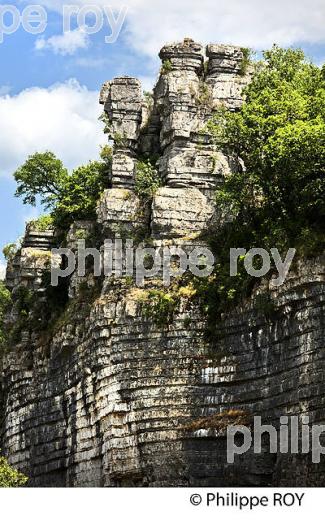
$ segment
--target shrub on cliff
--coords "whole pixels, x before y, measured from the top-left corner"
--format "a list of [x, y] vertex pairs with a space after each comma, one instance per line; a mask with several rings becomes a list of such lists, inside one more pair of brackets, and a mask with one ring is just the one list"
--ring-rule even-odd
[[154, 160], [144, 159], [146, 160], [139, 160], [137, 163], [135, 181], [135, 191], [138, 196], [143, 199], [150, 200], [161, 185], [161, 181]]
[[16, 243], [9, 243], [4, 246], [2, 251], [3, 255], [7, 261], [8, 261], [12, 260], [17, 252], [18, 248], [18, 244]]
[[52, 152], [36, 153], [29, 158], [14, 174], [17, 185], [16, 196], [22, 198], [25, 204], [35, 205], [38, 197], [45, 208], [50, 209], [55, 224], [60, 227], [67, 228], [74, 220], [95, 218], [96, 202], [108, 183], [108, 177], [111, 164], [111, 155], [109, 147], [102, 148], [100, 160], [91, 162], [76, 169], [70, 174], [59, 159]]
[[42, 215], [36, 219], [28, 221], [28, 224], [33, 230], [42, 232], [53, 228], [54, 224], [52, 215]]
[[28, 479], [27, 477], [10, 466], [5, 458], [0, 456], [0, 487], [20, 487], [25, 485]]

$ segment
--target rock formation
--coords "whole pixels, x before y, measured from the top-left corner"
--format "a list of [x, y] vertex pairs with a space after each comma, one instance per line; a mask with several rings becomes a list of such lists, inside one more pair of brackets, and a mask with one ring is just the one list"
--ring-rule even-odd
[[[162, 327], [144, 313], [143, 296], [148, 289], [161, 286], [161, 280], [149, 279], [142, 290], [126, 277], [101, 280], [100, 287], [90, 274], [86, 280], [86, 292], [95, 287], [94, 296], [87, 302], [81, 299], [85, 282], [74, 273], [68, 281], [69, 307], [51, 329], [24, 326], [4, 356], [2, 377], [1, 448], [11, 464], [29, 476], [30, 486], [179, 486], [324, 485], [324, 464], [311, 464], [311, 455], [270, 454], [263, 440], [262, 453], [256, 455], [250, 450], [230, 464], [226, 460], [226, 429], [228, 424], [250, 424], [254, 414], [278, 428], [280, 415], [309, 415], [312, 424], [324, 422], [324, 259], [320, 258], [301, 263], [280, 288], [266, 287], [275, 312], [270, 316], [255, 308], [253, 298], [226, 316], [220, 325], [218, 344], [210, 345], [205, 336], [206, 315], [182, 293], [180, 303], [167, 326]], [[116, 78], [102, 86], [100, 100], [108, 117], [110, 137], [115, 141], [110, 185], [99, 201], [97, 222], [75, 222], [67, 236], [67, 246], [75, 252], [78, 238], [100, 233], [103, 239], [133, 237], [143, 231], [153, 247], [159, 249], [166, 244], [181, 245], [188, 250], [202, 243], [201, 234], [219, 217], [213, 201], [214, 190], [238, 165], [235, 159], [216, 151], [204, 129], [213, 109], [223, 103], [229, 110], [237, 110], [242, 102], [241, 91], [250, 79], [242, 65], [244, 56], [241, 48], [210, 44], [205, 51], [200, 45], [188, 39], [179, 44], [165, 46], [161, 51], [162, 69], [151, 100], [145, 99], [139, 81], [128, 77]], [[8, 267], [7, 284], [16, 300], [22, 291], [31, 291], [41, 305], [44, 297], [44, 275], [49, 272], [50, 251], [57, 238], [54, 231], [38, 232], [29, 227], [21, 249]], [[134, 191], [137, 159], [141, 157], [157, 157], [162, 184], [148, 208]], [[15, 322], [18, 307], [14, 305], [9, 321]]]

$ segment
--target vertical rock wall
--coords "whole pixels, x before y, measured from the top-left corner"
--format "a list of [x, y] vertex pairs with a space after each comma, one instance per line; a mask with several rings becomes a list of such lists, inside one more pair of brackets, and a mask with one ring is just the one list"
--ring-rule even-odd
[[[161, 280], [149, 280], [143, 289], [126, 278], [105, 280], [91, 299], [82, 298], [82, 282], [74, 273], [69, 282], [70, 304], [54, 325], [40, 331], [27, 325], [7, 352], [3, 360], [1, 447], [11, 463], [29, 476], [30, 486], [139, 486], [324, 485], [324, 464], [312, 465], [309, 455], [270, 455], [263, 444], [262, 454], [254, 455], [251, 451], [229, 464], [226, 460], [226, 427], [239, 421], [250, 426], [253, 414], [259, 414], [266, 423], [279, 427], [279, 417], [286, 414], [309, 415], [314, 423], [324, 421], [324, 258], [300, 264], [279, 290], [267, 288], [274, 307], [272, 317], [255, 309], [253, 298], [223, 320], [217, 344], [210, 345], [205, 338], [206, 317], [184, 293], [170, 323], [162, 327], [144, 313], [143, 295], [149, 288], [161, 288]], [[100, 98], [109, 122], [114, 151], [111, 179], [112, 189], [105, 191], [98, 205], [98, 223], [74, 223], [67, 237], [68, 247], [75, 251], [79, 233], [92, 232], [99, 226], [101, 239], [133, 235], [144, 229], [154, 248], [160, 248], [167, 244], [181, 245], [189, 250], [201, 242], [200, 234], [217, 218], [212, 196], [215, 187], [237, 166], [234, 160], [216, 151], [205, 132], [205, 125], [214, 108], [222, 103], [231, 111], [240, 108], [242, 87], [250, 80], [243, 73], [241, 48], [211, 44], [206, 51], [206, 61], [202, 46], [188, 39], [179, 44], [166, 46], [161, 50], [162, 70], [150, 104], [144, 100], [139, 82], [132, 78], [118, 78], [104, 84]], [[52, 232], [32, 236], [29, 229], [22, 249], [8, 268], [7, 283], [14, 295], [23, 285], [42, 298], [42, 279], [49, 269], [49, 251], [55, 238]], [[157, 156], [163, 186], [157, 192], [148, 211], [143, 211], [142, 202], [134, 191], [137, 158]]]

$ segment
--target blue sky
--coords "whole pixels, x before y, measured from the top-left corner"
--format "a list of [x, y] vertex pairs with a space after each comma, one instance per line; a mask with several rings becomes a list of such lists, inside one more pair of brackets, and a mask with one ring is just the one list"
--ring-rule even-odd
[[[103, 82], [116, 76], [125, 74], [140, 77], [146, 90], [152, 86], [159, 68], [157, 53], [162, 45], [169, 41], [177, 41], [189, 36], [204, 44], [211, 42], [233, 43], [252, 47], [257, 50], [270, 47], [274, 42], [286, 46], [301, 46], [317, 64], [325, 63], [325, 5], [323, 0], [275, 0], [271, 3], [255, 0], [202, 0], [198, 2], [190, 0], [127, 0], [122, 2], [105, 0], [88, 2], [99, 7], [112, 6], [116, 19], [123, 5], [129, 8], [121, 31], [115, 43], [105, 43], [105, 37], [112, 32], [107, 20], [102, 30], [89, 36], [80, 29], [72, 17], [71, 34], [62, 34], [62, 5], [70, 2], [58, 0], [34, 0], [33, 4], [41, 4], [47, 12], [47, 27], [43, 34], [35, 35], [29, 34], [22, 28], [9, 35], [4, 35], [4, 42], [0, 46], [0, 250], [6, 243], [14, 241], [23, 234], [25, 221], [36, 216], [40, 210], [25, 206], [14, 197], [15, 185], [11, 173], [33, 152], [51, 149], [63, 160], [67, 167], [72, 168], [97, 156], [99, 145], [105, 141], [98, 118], [100, 111], [98, 104], [98, 92]], [[22, 0], [11, 3], [22, 13], [29, 4]], [[74, 0], [71, 4], [83, 7], [89, 3], [84, 0]], [[94, 17], [88, 17], [86, 23], [94, 23]], [[11, 20], [7, 17], [3, 22], [9, 25]], [[0, 267], [4, 262], [0, 255]], [[11, 2], [6, 0], [0, 6]]]

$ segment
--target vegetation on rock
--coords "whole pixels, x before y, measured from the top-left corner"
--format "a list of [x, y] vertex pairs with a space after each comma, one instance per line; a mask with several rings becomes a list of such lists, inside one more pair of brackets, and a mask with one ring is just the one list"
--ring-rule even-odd
[[45, 231], [54, 227], [54, 221], [52, 216], [50, 215], [42, 215], [37, 219], [29, 221], [28, 223], [31, 228], [36, 231]]
[[[241, 247], [248, 250], [254, 247], [268, 249], [276, 247], [283, 255], [291, 246], [304, 255], [314, 255], [324, 249], [325, 195], [324, 175], [325, 157], [325, 70], [307, 62], [302, 51], [275, 47], [264, 53], [264, 60], [256, 65], [252, 81], [245, 90], [245, 101], [240, 111], [232, 112], [223, 108], [216, 110], [207, 127], [214, 143], [225, 155], [240, 158], [238, 170], [228, 177], [216, 194], [217, 206], [223, 212], [225, 223], [206, 237], [215, 253], [217, 261], [214, 273], [208, 278], [192, 279], [193, 291], [191, 298], [200, 298], [204, 312], [208, 314], [211, 331], [215, 329], [216, 317], [229, 310], [251, 291], [256, 281], [248, 276], [244, 267], [244, 256], [240, 257], [237, 277], [229, 277], [229, 249]], [[69, 173], [52, 152], [34, 154], [16, 171], [17, 193], [25, 203], [35, 204], [38, 195], [43, 204], [51, 210], [51, 216], [37, 222], [41, 229], [49, 224], [48, 218], [53, 219], [54, 224], [65, 229], [75, 220], [95, 218], [96, 203], [106, 186], [111, 163], [111, 149], [104, 147], [100, 161], [94, 161]], [[149, 202], [160, 185], [160, 180], [154, 160], [141, 159], [136, 163], [135, 192], [145, 202]], [[164, 325], [169, 322], [179, 302], [179, 297], [164, 290], [149, 294], [143, 311]], [[210, 93], [203, 83], [198, 104], [210, 104]], [[243, 49], [242, 73], [246, 73], [250, 57], [249, 49]], [[262, 301], [268, 317], [273, 314], [272, 303]], [[171, 61], [164, 60], [162, 74], [172, 70]], [[125, 137], [116, 135], [116, 145]], [[259, 261], [255, 258], [255, 268], [259, 268]], [[9, 247], [8, 254], [14, 251]]]
[[[217, 201], [227, 213], [230, 208], [236, 217], [227, 229], [241, 231], [241, 240], [236, 241], [238, 246], [278, 247], [282, 248], [306, 246], [306, 236], [324, 232], [325, 200], [325, 180], [324, 176], [325, 160], [325, 70], [307, 62], [302, 51], [290, 49], [285, 50], [275, 46], [264, 54], [265, 59], [245, 92], [246, 100], [241, 110], [236, 113], [223, 111], [215, 116], [208, 125], [216, 143], [229, 153], [241, 158], [245, 166], [226, 179], [225, 184], [217, 193]], [[249, 243], [241, 244], [242, 239]]]
[[52, 152], [36, 153], [27, 159], [27, 161], [13, 174], [17, 183], [16, 197], [22, 197], [24, 204], [35, 205], [38, 197], [43, 205], [51, 211], [51, 216], [56, 226], [66, 228], [75, 220], [90, 219], [95, 218], [96, 204], [101, 194], [107, 186], [109, 172], [111, 165], [111, 148], [103, 147], [101, 151], [101, 158], [97, 161], [91, 161], [87, 165], [79, 167], [70, 174], [59, 159]]
[[164, 60], [161, 68], [161, 73], [162, 75], [167, 74], [173, 70], [173, 67], [171, 61], [169, 59], [165, 59], [167, 60]]
[[250, 294], [256, 280], [248, 276], [243, 266], [244, 256], [239, 259], [238, 275], [234, 278], [229, 275], [229, 248], [277, 248], [284, 256], [290, 247], [297, 249], [297, 256], [316, 255], [324, 250], [325, 198], [325, 70], [307, 62], [302, 50], [284, 49], [275, 46], [264, 54], [264, 60], [258, 66], [252, 81], [245, 90], [245, 101], [240, 111], [231, 113], [225, 109], [218, 110], [208, 124], [208, 129], [219, 149], [232, 156], [239, 157], [242, 162], [237, 172], [226, 178], [222, 187], [216, 192], [217, 206], [223, 211], [226, 223], [208, 238], [217, 258], [217, 265], [212, 278], [198, 281], [198, 293], [202, 299], [205, 311], [210, 315], [210, 328], [215, 329], [216, 317]]
[[29, 478], [24, 475], [10, 466], [7, 461], [4, 457], [0, 456], [0, 488], [7, 487], [21, 487], [25, 485]]
[[5, 246], [4, 247], [2, 253], [3, 251], [3, 255], [7, 261], [8, 261], [12, 260], [16, 253], [18, 249], [18, 245], [15, 243], [10, 243]]
[[242, 49], [241, 47], [241, 51], [243, 55], [243, 59], [242, 59], [240, 71], [240, 75], [244, 76], [247, 73], [249, 65], [251, 64], [251, 60], [253, 52], [252, 49], [243, 47]]
[[173, 281], [170, 286], [160, 289], [139, 290], [137, 301], [141, 302], [142, 312], [145, 317], [150, 319], [161, 328], [167, 327], [173, 321], [175, 314], [180, 308], [181, 302], [185, 305], [196, 297], [196, 289], [192, 281], [192, 277], [186, 275]]
[[139, 160], [136, 167], [135, 186], [135, 192], [140, 198], [150, 200], [161, 185], [161, 180], [158, 173], [157, 169], [154, 164], [154, 160], [146, 159], [144, 160]]

